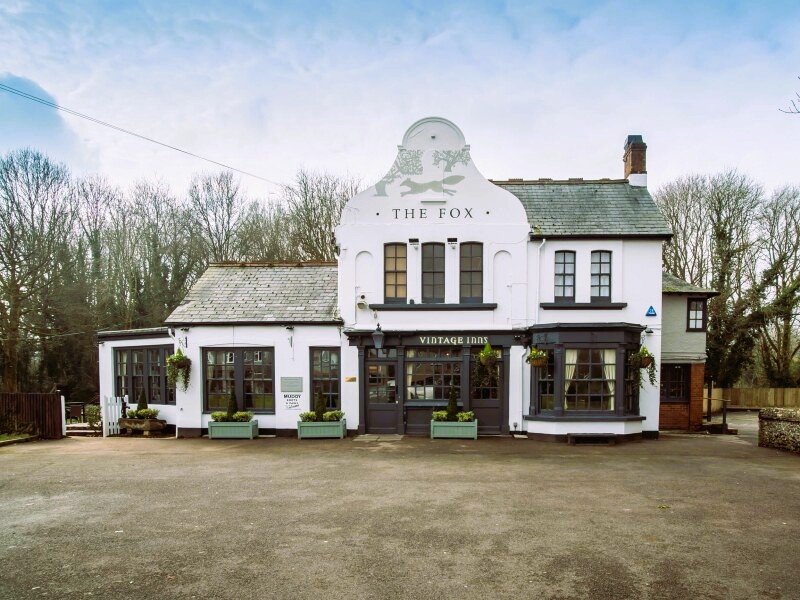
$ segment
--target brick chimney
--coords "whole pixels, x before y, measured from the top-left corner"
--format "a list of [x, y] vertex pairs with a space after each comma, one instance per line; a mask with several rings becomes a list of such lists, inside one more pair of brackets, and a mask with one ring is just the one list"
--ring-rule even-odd
[[632, 186], [647, 187], [646, 153], [647, 145], [644, 143], [641, 135], [628, 135], [624, 148], [623, 163], [624, 161], [624, 178], [627, 179]]

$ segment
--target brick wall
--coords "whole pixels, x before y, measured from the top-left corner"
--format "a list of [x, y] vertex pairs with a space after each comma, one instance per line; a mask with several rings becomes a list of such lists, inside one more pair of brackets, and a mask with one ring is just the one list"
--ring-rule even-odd
[[659, 428], [663, 430], [673, 429], [682, 430], [696, 430], [701, 426], [703, 414], [704, 374], [704, 363], [695, 363], [690, 365], [689, 397], [689, 403], [661, 403], [659, 414], [660, 423]]
[[700, 428], [702, 424], [704, 403], [703, 405], [703, 398], [705, 389], [704, 386], [705, 363], [695, 363], [691, 365], [690, 392], [691, 418], [690, 429], [695, 430]]

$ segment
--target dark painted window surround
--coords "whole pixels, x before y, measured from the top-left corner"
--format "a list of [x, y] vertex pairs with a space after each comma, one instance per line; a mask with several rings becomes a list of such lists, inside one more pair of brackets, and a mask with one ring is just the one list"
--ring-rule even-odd
[[[642, 328], [638, 326], [623, 324], [608, 324], [600, 328], [594, 327], [590, 324], [576, 324], [572, 326], [546, 326], [534, 327], [531, 344], [548, 352], [550, 361], [546, 368], [531, 368], [531, 403], [529, 414], [524, 416], [525, 420], [542, 421], [616, 421], [645, 420], [639, 414], [638, 396], [639, 390], [633, 379], [631, 369], [627, 365], [629, 353], [638, 348]], [[565, 408], [567, 392], [565, 388], [568, 350], [601, 350], [614, 352], [614, 389], [612, 410], [570, 410]], [[575, 383], [570, 387], [570, 393], [575, 394], [576, 368], [571, 366]], [[594, 368], [599, 372], [591, 377], [603, 379], [602, 365]]]
[[321, 392], [325, 398], [327, 410], [337, 410], [341, 409], [340, 388], [340, 349], [336, 347], [312, 347], [310, 351], [311, 373], [311, 383], [310, 388], [312, 392], [310, 400], [310, 410], [314, 410], [317, 392]]
[[116, 348], [114, 354], [115, 396], [128, 396], [128, 404], [136, 405], [140, 392], [145, 389], [148, 404], [175, 404], [175, 388], [169, 385], [166, 375], [166, 358], [175, 352], [173, 346], [160, 346], [126, 347]]
[[687, 331], [703, 332], [707, 330], [707, 298], [689, 298], [687, 302]]
[[219, 348], [203, 348], [202, 354], [203, 358], [204, 412], [226, 410], [231, 388], [235, 391], [239, 410], [251, 411], [260, 414], [275, 414], [274, 359], [274, 347], [261, 347]]

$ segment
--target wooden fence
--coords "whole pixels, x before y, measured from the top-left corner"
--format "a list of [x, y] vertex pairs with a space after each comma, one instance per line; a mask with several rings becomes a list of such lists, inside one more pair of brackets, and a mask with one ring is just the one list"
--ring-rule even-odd
[[15, 429], [30, 429], [32, 433], [37, 433], [40, 437], [48, 439], [59, 439], [63, 438], [64, 417], [62, 411], [61, 396], [57, 393], [0, 393], [0, 420], [8, 421]]
[[718, 399], [722, 398], [730, 400], [729, 407], [738, 408], [794, 407], [800, 408], [800, 388], [715, 388], [712, 393], [712, 398]]

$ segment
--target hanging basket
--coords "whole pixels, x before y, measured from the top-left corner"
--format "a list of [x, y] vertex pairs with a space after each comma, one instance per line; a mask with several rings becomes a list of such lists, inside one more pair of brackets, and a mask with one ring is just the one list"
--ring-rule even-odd
[[483, 354], [479, 356], [479, 360], [482, 365], [488, 367], [493, 367], [497, 361], [497, 357], [493, 355], [483, 355]]
[[548, 358], [545, 357], [541, 358], [537, 358], [531, 359], [528, 361], [533, 367], [537, 368], [541, 368], [546, 366], [547, 364], [547, 359]]
[[635, 355], [631, 357], [630, 362], [631, 366], [644, 369], [649, 367], [653, 362], [653, 357], [648, 355], [640, 356]]

